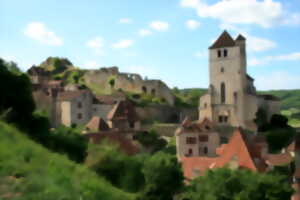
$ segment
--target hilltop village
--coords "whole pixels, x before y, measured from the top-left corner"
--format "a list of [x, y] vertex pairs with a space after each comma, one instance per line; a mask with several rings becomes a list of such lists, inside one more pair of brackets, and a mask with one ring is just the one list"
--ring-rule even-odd
[[[231, 169], [248, 169], [256, 172], [265, 173], [279, 166], [287, 166], [294, 171], [289, 178], [297, 192], [293, 198], [297, 198], [300, 176], [300, 166], [298, 160], [299, 142], [295, 140], [288, 142], [280, 151], [275, 153], [271, 152], [266, 137], [261, 134], [261, 128], [257, 121], [257, 114], [263, 110], [267, 121], [271, 121], [280, 111], [280, 100], [275, 96], [258, 94], [254, 85], [254, 79], [247, 72], [246, 38], [240, 35], [234, 40], [225, 30], [220, 36], [209, 48], [209, 82], [208, 91], [199, 99], [198, 108], [176, 107], [176, 97], [168, 86], [160, 80], [149, 80], [137, 74], [121, 73], [117, 67], [101, 68], [97, 70], [78, 70], [70, 61], [62, 59], [55, 62], [50, 58], [40, 65], [31, 67], [27, 72], [31, 79], [34, 99], [39, 109], [47, 113], [54, 129], [62, 125], [69, 127], [81, 127], [81, 132], [91, 143], [98, 143], [104, 138], [117, 141], [129, 155], [133, 155], [140, 151], [139, 146], [135, 144], [134, 139], [142, 132], [146, 132], [155, 125], [159, 135], [167, 140], [174, 136], [176, 140], [176, 156], [182, 168], [186, 180], [189, 181], [203, 175], [209, 170], [228, 166]], [[150, 104], [145, 103], [145, 99], [151, 100]]]

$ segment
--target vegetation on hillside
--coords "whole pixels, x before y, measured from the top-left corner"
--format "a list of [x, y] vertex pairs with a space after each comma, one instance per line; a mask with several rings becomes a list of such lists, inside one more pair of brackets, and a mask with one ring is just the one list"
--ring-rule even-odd
[[124, 192], [114, 187], [109, 183], [82, 165], [75, 164], [62, 155], [51, 153], [41, 146], [30, 140], [23, 134], [14, 128], [0, 121], [0, 131], [1, 129], [0, 139], [0, 199], [17, 199], [24, 200], [41, 199], [45, 200], [62, 199], [66, 200], [83, 199], [96, 200], [100, 199], [111, 200], [119, 200], [121, 199], [128, 200], [135, 199], [133, 195]]
[[266, 200], [264, 199], [272, 200], [291, 199], [291, 196], [294, 192], [291, 186], [287, 181], [287, 177], [277, 174], [273, 174], [252, 172], [248, 170], [232, 170], [225, 168], [219, 168], [221, 169], [211, 170], [207, 171], [205, 175], [195, 179], [191, 183], [186, 190], [183, 195], [183, 199], [192, 200], [202, 200], [206, 199], [221, 200]]

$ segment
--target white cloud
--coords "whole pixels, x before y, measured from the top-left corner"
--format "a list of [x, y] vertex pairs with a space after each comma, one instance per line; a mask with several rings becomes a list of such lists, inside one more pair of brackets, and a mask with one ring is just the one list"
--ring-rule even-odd
[[152, 32], [150, 30], [146, 29], [141, 29], [138, 33], [139, 35], [143, 37], [147, 36], [152, 35]]
[[258, 52], [269, 50], [274, 48], [278, 45], [276, 43], [268, 39], [256, 37], [251, 35], [247, 35], [246, 33], [247, 42], [247, 46], [249, 51]]
[[286, 54], [275, 56], [268, 56], [261, 58], [251, 58], [249, 61], [249, 65], [252, 66], [256, 66], [269, 64], [270, 62], [277, 61], [300, 61], [300, 52], [296, 52], [294, 53]]
[[201, 23], [199, 21], [193, 20], [188, 20], [187, 22], [186, 20], [186, 25], [190, 30], [194, 30], [200, 27]]
[[100, 68], [100, 64], [96, 61], [90, 60], [92, 61], [88, 61], [83, 64], [83, 67], [87, 69], [93, 69]]
[[277, 47], [277, 44], [273, 41], [268, 39], [255, 36], [254, 36], [246, 31], [234, 25], [230, 24], [222, 23], [219, 28], [224, 30], [224, 29], [233, 31], [236, 35], [241, 34], [246, 37], [247, 41], [247, 50], [251, 52], [260, 52], [269, 50]]
[[285, 71], [277, 71], [266, 74], [264, 74], [256, 76], [255, 84], [259, 90], [269, 90], [274, 89], [272, 90], [285, 89], [298, 89], [298, 88], [300, 84], [300, 77], [296, 74], [291, 74]]
[[284, 10], [282, 4], [274, 0], [221, 0], [209, 5], [202, 0], [181, 0], [181, 6], [184, 7], [194, 8], [197, 12], [198, 16], [202, 17], [218, 19], [223, 23], [234, 24], [255, 24], [267, 28], [279, 24], [299, 24], [300, 20], [299, 13], [290, 13]]
[[127, 48], [131, 47], [134, 43], [134, 41], [129, 39], [123, 39], [125, 40], [120, 40], [120, 41], [112, 45], [113, 48], [120, 49]]
[[101, 56], [104, 55], [103, 49], [104, 43], [104, 39], [100, 37], [95, 37], [97, 38], [94, 38], [90, 40], [86, 43], [87, 47], [88, 47], [94, 50], [96, 54]]
[[119, 23], [124, 24], [132, 24], [133, 22], [133, 20], [129, 18], [121, 18], [119, 21]]
[[33, 22], [29, 24], [25, 27], [24, 34], [32, 39], [39, 41], [40, 43], [52, 46], [61, 46], [63, 43], [63, 39], [59, 37], [52, 31], [47, 28], [45, 24], [38, 22]]
[[202, 51], [199, 51], [195, 53], [195, 57], [199, 58], [208, 57], [208, 51], [206, 50]]
[[169, 27], [169, 24], [167, 22], [159, 21], [154, 21], [150, 23], [150, 27], [153, 29], [157, 31], [163, 32], [168, 31]]

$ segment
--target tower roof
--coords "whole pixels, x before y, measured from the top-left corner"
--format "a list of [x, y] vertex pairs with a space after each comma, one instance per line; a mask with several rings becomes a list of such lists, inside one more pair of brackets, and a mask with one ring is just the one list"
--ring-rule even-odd
[[240, 33], [236, 39], [236, 41], [245, 41], [247, 39], [242, 35]]
[[220, 36], [209, 49], [212, 49], [226, 47], [230, 47], [235, 46], [235, 42], [228, 32], [225, 30]]

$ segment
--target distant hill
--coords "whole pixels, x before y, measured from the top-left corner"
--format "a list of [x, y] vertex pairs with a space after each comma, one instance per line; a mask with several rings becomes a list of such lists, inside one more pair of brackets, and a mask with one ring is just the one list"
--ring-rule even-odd
[[[282, 102], [281, 109], [284, 110], [295, 109], [299, 109], [300, 111], [300, 89], [298, 90], [278, 90], [262, 91], [258, 91], [259, 94], [270, 94], [275, 96], [281, 99], [281, 104]], [[208, 89], [200, 88], [189, 88], [187, 89], [181, 89], [179, 90], [179, 94], [186, 98], [187, 101], [193, 102], [194, 105], [199, 99], [207, 90]]]
[[135, 199], [133, 195], [122, 191], [114, 187], [103, 178], [99, 176], [85, 167], [74, 163], [69, 160], [64, 156], [53, 153], [44, 148], [31, 140], [14, 128], [0, 121], [0, 131], [1, 129], [0, 139], [0, 199], [20, 199], [24, 200], [35, 199], [82, 199], [97, 200], [101, 199], [112, 200], [130, 200]]

